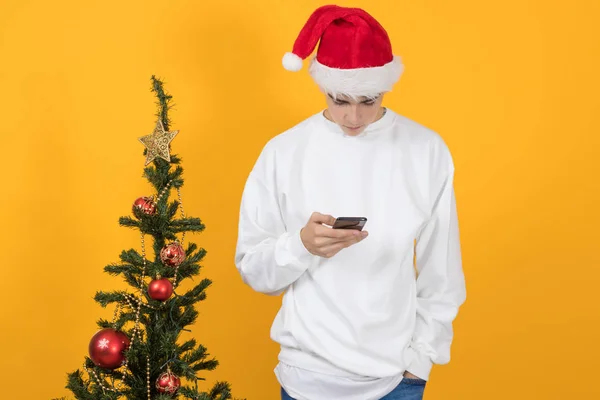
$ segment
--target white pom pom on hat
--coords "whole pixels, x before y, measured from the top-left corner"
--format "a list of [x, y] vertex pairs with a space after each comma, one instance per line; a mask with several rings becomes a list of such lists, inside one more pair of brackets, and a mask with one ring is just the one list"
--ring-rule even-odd
[[283, 57], [282, 62], [283, 65], [286, 70], [296, 72], [301, 70], [303, 66], [303, 60], [297, 55], [291, 52], [287, 52]]

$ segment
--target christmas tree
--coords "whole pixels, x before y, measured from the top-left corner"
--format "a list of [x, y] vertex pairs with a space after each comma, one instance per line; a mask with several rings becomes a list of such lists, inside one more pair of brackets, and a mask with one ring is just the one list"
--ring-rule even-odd
[[[94, 299], [103, 307], [115, 306], [114, 316], [111, 321], [100, 319], [96, 322], [100, 329], [90, 340], [88, 352], [82, 368], [68, 374], [67, 388], [80, 400], [105, 399], [166, 400], [180, 397], [199, 400], [231, 400], [230, 385], [226, 382], [217, 382], [209, 392], [200, 392], [198, 388], [199, 372], [216, 369], [219, 361], [209, 357], [206, 348], [192, 339], [179, 343], [182, 332], [199, 317], [194, 305], [206, 298], [206, 290], [212, 282], [205, 278], [183, 294], [178, 291], [183, 281], [199, 275], [200, 263], [207, 252], [193, 243], [185, 243], [185, 232], [201, 232], [205, 228], [200, 219], [186, 216], [182, 204], [181, 189], [183, 185], [181, 159], [170, 152], [170, 144], [179, 131], [170, 131], [169, 113], [172, 97], [165, 93], [162, 82], [152, 75], [152, 91], [156, 94], [158, 109], [156, 125], [152, 134], [139, 138], [144, 146], [145, 164], [144, 175], [156, 191], [156, 195], [140, 197], [133, 203], [132, 215], [119, 218], [119, 225], [137, 230], [141, 236], [140, 251], [132, 249], [120, 253], [120, 263], [108, 265], [103, 269], [109, 274], [123, 277], [133, 291], [97, 292]], [[148, 238], [152, 238], [153, 260], [147, 257]], [[169, 197], [174, 190], [178, 198], [170, 202]]]

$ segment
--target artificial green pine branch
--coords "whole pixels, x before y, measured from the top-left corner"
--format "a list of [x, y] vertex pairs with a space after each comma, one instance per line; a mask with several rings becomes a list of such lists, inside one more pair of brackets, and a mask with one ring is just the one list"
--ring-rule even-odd
[[136, 314], [133, 312], [126, 312], [121, 314], [115, 322], [114, 326], [116, 330], [121, 330], [126, 323], [129, 322], [134, 322], [136, 318]]
[[178, 233], [187, 231], [190, 232], [202, 232], [205, 228], [204, 224], [197, 218], [186, 218], [172, 221], [171, 226], [171, 231]]
[[120, 225], [125, 227], [136, 228], [140, 229], [140, 222], [130, 217], [126, 216], [127, 217], [120, 217], [119, 222]]
[[198, 265], [194, 264], [195, 265], [189, 265], [185, 267], [187, 268], [180, 269], [179, 275], [182, 279], [186, 279], [194, 276], [199, 274], [200, 268]]
[[90, 393], [89, 384], [83, 380], [83, 372], [79, 369], [69, 374], [68, 375], [68, 380], [66, 388], [70, 389], [76, 397], [77, 399], [88, 400], [94, 400], [94, 396]]
[[132, 264], [136, 266], [141, 267], [143, 266], [143, 260], [142, 256], [138, 251], [134, 249], [129, 249], [131, 250], [121, 252], [120, 257], [120, 258], [122, 262]]
[[128, 264], [113, 264], [109, 265], [104, 268], [105, 272], [115, 276], [121, 274], [129, 273], [131, 274], [140, 273], [141, 269], [138, 267]]
[[109, 293], [108, 292], [98, 291], [94, 297], [94, 300], [99, 303], [102, 307], [106, 307], [109, 304], [117, 302], [123, 301], [123, 292], [117, 292], [117, 291]]
[[196, 341], [195, 339], [191, 339], [180, 345], [178, 347], [178, 352], [181, 354], [189, 351], [193, 349], [196, 345]]
[[178, 213], [180, 204], [176, 201], [175, 201], [170, 204], [169, 205], [167, 213], [167, 217], [169, 221], [172, 221], [176, 214]]
[[181, 297], [180, 303], [182, 306], [186, 306], [194, 304], [200, 301], [202, 301], [206, 298], [206, 294], [205, 290], [210, 286], [212, 282], [208, 279], [203, 279], [200, 283], [191, 290]]
[[100, 328], [108, 328], [112, 326], [112, 323], [109, 321], [103, 318], [101, 318], [97, 320], [96, 325]]
[[123, 273], [125, 281], [131, 286], [134, 287], [139, 286], [138, 281], [138, 275], [134, 273], [129, 272], [125, 272]]
[[170, 103], [173, 97], [164, 91], [163, 84], [155, 75], [152, 75], [152, 89], [156, 94], [158, 105], [158, 111], [157, 115], [162, 121], [165, 130], [169, 130], [170, 124], [170, 120], [168, 114], [168, 112], [172, 106]]
[[[199, 248], [198, 247], [195, 243], [188, 243], [188, 246], [185, 253], [190, 255]], [[201, 254], [200, 258], [195, 258], [195, 256], [192, 256], [188, 258], [187, 259], [188, 262], [197, 262], [201, 260], [204, 256], [206, 252], [203, 248], [200, 252]]]

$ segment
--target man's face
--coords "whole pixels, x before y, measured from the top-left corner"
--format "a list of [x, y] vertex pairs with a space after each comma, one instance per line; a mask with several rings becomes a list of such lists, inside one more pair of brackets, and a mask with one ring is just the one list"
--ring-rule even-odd
[[381, 114], [381, 106], [384, 95], [380, 95], [375, 99], [371, 99], [364, 97], [359, 97], [356, 101], [346, 96], [339, 96], [335, 99], [330, 95], [326, 95], [326, 99], [330, 118], [337, 124], [338, 124], [345, 133], [351, 136], [356, 136], [363, 132], [366, 127], [377, 120]]

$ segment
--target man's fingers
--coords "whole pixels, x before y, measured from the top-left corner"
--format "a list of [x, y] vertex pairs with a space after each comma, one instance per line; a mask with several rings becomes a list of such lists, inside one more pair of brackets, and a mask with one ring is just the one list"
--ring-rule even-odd
[[320, 226], [315, 228], [315, 235], [324, 237], [344, 240], [355, 237], [359, 238], [363, 235], [367, 235], [366, 231], [360, 231], [353, 229], [333, 229], [328, 227]]
[[355, 234], [354, 230], [340, 229], [334, 229], [329, 227], [323, 226], [316, 226], [315, 229], [315, 235], [322, 236], [330, 238], [345, 238], [354, 236]]
[[346, 244], [350, 245], [359, 242], [368, 236], [368, 232], [364, 231], [363, 232], [355, 231], [353, 232], [346, 232], [346, 234], [338, 237], [325, 236], [321, 236], [317, 235], [315, 239], [315, 244], [319, 247], [324, 247], [337, 244], [341, 244], [345, 246]]
[[358, 240], [353, 237], [341, 238], [334, 238], [321, 236], [317, 236], [314, 241], [316, 246], [317, 246], [321, 248], [339, 243], [350, 242], [354, 242]]
[[347, 248], [357, 243], [360, 239], [356, 240], [348, 240], [342, 241], [324, 246], [319, 250], [327, 257], [331, 257], [333, 256], [342, 250], [342, 249]]

